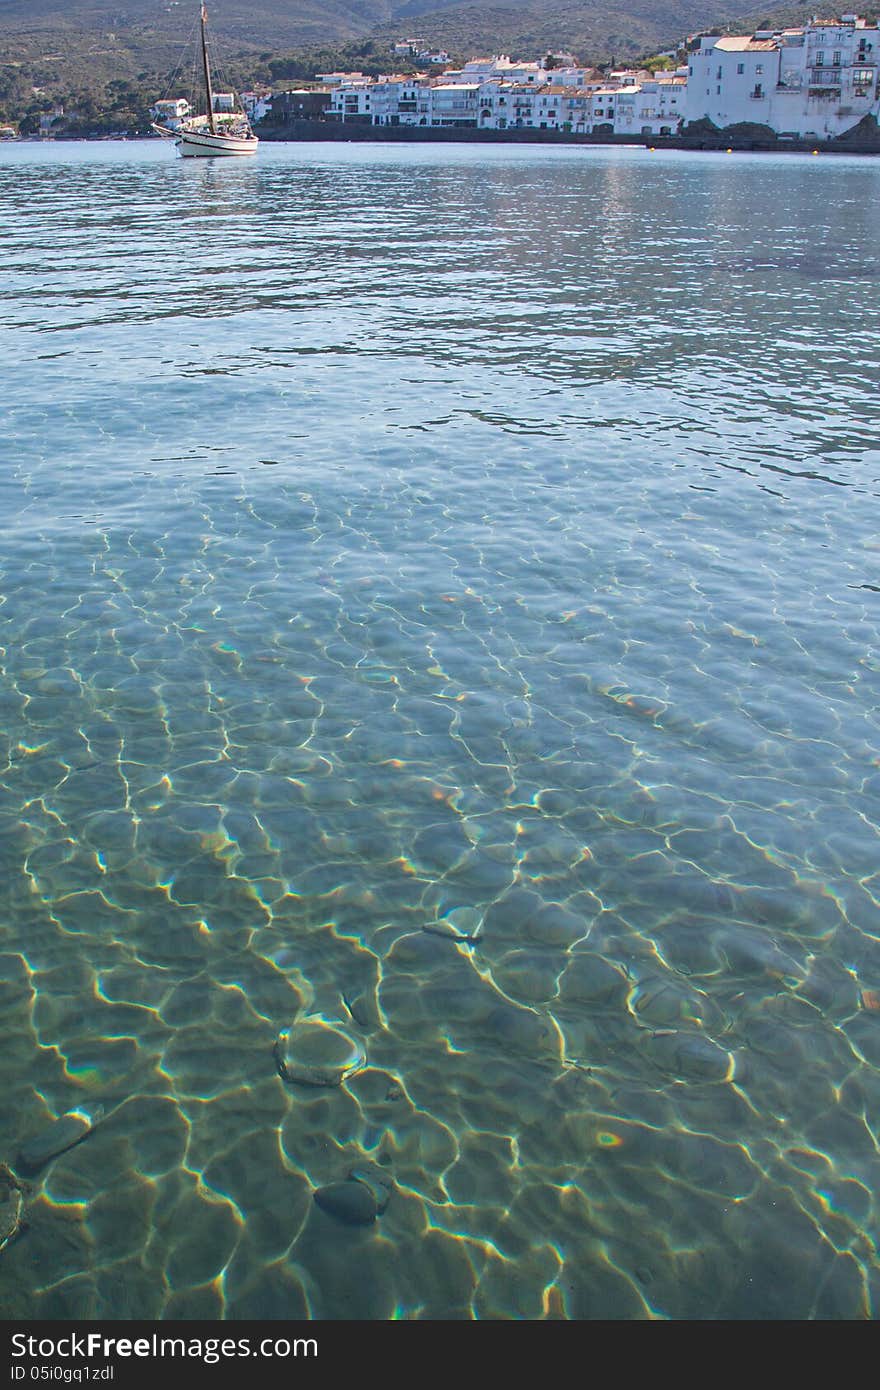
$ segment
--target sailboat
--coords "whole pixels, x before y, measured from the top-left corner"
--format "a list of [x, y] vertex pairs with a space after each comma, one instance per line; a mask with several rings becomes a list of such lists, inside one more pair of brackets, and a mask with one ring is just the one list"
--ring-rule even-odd
[[203, 0], [200, 13], [201, 25], [201, 52], [206, 101], [206, 114], [194, 116], [181, 122], [173, 133], [180, 155], [185, 157], [240, 156], [256, 154], [259, 143], [243, 111], [226, 113], [215, 111], [207, 42], [207, 8]]

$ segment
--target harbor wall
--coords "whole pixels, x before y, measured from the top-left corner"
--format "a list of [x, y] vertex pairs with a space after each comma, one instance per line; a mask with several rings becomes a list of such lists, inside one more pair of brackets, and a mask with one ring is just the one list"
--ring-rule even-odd
[[580, 134], [552, 129], [496, 129], [422, 127], [407, 125], [394, 126], [295, 118], [283, 125], [258, 128], [261, 141], [318, 141], [341, 142], [520, 144], [608, 146], [632, 146], [659, 150], [663, 149], [813, 153], [880, 154], [880, 135], [867, 134], [821, 141], [797, 139], [756, 140], [733, 135], [659, 136], [600, 134]]

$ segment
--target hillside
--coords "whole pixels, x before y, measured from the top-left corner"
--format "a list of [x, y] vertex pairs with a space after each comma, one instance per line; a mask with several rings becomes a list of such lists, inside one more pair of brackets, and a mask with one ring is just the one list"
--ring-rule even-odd
[[[609, 57], [614, 50], [633, 52], [671, 44], [684, 34], [711, 25], [735, 22], [754, 12], [756, 0], [613, 0], [610, 7], [596, 0], [448, 0], [266, 0], [208, 0], [211, 28], [232, 52], [284, 51], [305, 45], [345, 43], [375, 35], [382, 40], [417, 34], [429, 43], [465, 51], [504, 47], [525, 55], [547, 45], [573, 47], [585, 57]], [[195, 25], [198, 9], [196, 0], [0, 0], [0, 62], [89, 52], [98, 59], [117, 58], [143, 68], [160, 66], [167, 52], [182, 44]]]

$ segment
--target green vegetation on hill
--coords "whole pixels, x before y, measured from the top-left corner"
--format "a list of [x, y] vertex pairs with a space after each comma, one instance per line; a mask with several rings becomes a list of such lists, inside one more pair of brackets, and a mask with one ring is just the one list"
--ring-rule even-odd
[[418, 71], [417, 65], [409, 58], [394, 54], [391, 44], [369, 39], [361, 43], [333, 47], [327, 46], [308, 47], [275, 55], [262, 55], [255, 71], [257, 79], [274, 86], [285, 83], [315, 81], [316, 74], [336, 71], [359, 71], [368, 76], [376, 76], [389, 72], [406, 73]]
[[834, 18], [846, 13], [856, 13], [871, 23], [877, 23], [878, 10], [874, 7], [866, 8], [857, 4], [818, 5], [814, 4], [788, 5], [753, 10], [729, 26], [731, 33], [741, 35], [764, 29], [774, 29], [802, 25], [813, 17], [824, 18]]

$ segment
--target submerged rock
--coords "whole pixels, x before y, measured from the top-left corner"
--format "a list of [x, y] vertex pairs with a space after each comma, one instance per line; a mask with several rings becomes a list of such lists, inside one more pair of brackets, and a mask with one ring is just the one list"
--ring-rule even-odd
[[716, 1082], [729, 1080], [734, 1072], [734, 1061], [730, 1053], [706, 1036], [669, 1029], [657, 1031], [649, 1035], [647, 1042], [649, 1056], [656, 1065], [668, 1073], [686, 1080]]
[[103, 1115], [103, 1108], [99, 1107], [91, 1114], [83, 1110], [71, 1111], [60, 1117], [21, 1146], [16, 1165], [25, 1174], [35, 1173], [53, 1158], [78, 1144], [90, 1134]]
[[362, 1043], [344, 1030], [340, 1024], [327, 1022], [319, 1018], [310, 1018], [296, 1023], [279, 1035], [275, 1045], [275, 1055], [280, 1074], [284, 1080], [312, 1086], [338, 1086], [347, 1078], [366, 1064], [366, 1052]]
[[657, 1027], [675, 1027], [679, 1025], [705, 1026], [708, 1019], [716, 1027], [722, 1023], [720, 1012], [707, 997], [685, 987], [678, 982], [656, 977], [641, 981], [630, 994], [630, 1006], [634, 1014]]
[[331, 1184], [316, 1189], [313, 1195], [316, 1203], [322, 1210], [349, 1225], [368, 1225], [374, 1222], [379, 1211], [379, 1207], [375, 1195], [363, 1181], [350, 1179], [345, 1181]]
[[381, 1027], [381, 1019], [378, 1009], [374, 987], [354, 985], [343, 991], [343, 1000], [353, 1020], [365, 1031], [372, 1031]]
[[377, 1214], [383, 1214], [388, 1205], [394, 1184], [392, 1176], [376, 1164], [368, 1162], [363, 1162], [353, 1167], [349, 1172], [348, 1181], [361, 1183], [368, 1189], [376, 1203]]

